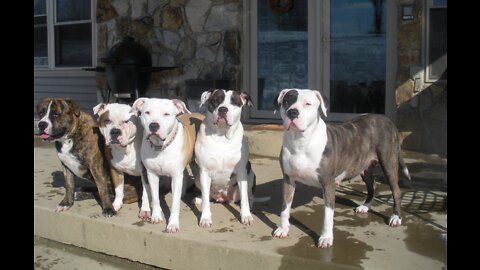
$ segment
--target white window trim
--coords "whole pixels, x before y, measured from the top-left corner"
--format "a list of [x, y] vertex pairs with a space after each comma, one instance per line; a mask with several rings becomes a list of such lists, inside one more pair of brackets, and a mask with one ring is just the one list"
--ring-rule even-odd
[[[308, 29], [313, 29], [316, 31], [309, 31], [308, 36], [308, 88], [320, 90], [330, 101], [330, 91], [325, 91], [330, 88], [330, 64], [329, 60], [330, 54], [330, 41], [328, 38], [330, 30], [330, 19], [329, 0], [308, 0]], [[244, 37], [242, 42], [243, 49], [243, 88], [248, 90], [256, 107], [258, 103], [257, 60], [257, 35], [252, 35], [257, 32], [258, 21], [257, 10], [257, 1], [244, 1], [243, 12]], [[386, 58], [385, 111], [384, 115], [394, 120], [396, 119], [395, 94], [395, 80], [397, 68], [397, 61], [396, 56], [397, 46], [396, 42], [397, 32], [397, 8], [396, 3], [386, 0], [387, 9]], [[273, 111], [259, 110], [255, 108], [249, 108], [248, 112], [244, 113], [243, 120], [252, 123], [280, 123], [281, 121], [279, 112], [273, 116]], [[343, 121], [354, 117], [361, 114], [347, 113], [335, 113], [327, 112], [327, 121]], [[318, 17], [317, 14], [323, 14]]]
[[[39, 71], [33, 74], [47, 74], [41, 71], [57, 71], [82, 70], [83, 68], [92, 67], [96, 66], [97, 62], [97, 35], [96, 14], [97, 0], [91, 0], [91, 20], [82, 20], [56, 23], [56, 12], [54, 2], [56, 0], [46, 0], [47, 29], [47, 45], [48, 51], [47, 55], [48, 59], [48, 66], [34, 66], [34, 71]], [[80, 23], [91, 23], [92, 45], [92, 65], [88, 66], [72, 67], [55, 67], [55, 40], [54, 29], [56, 25], [82, 24]], [[74, 74], [82, 74], [82, 72]]]
[[424, 49], [423, 47], [424, 53], [424, 64], [425, 70], [424, 79], [425, 83], [433, 83], [437, 82], [442, 83], [446, 83], [447, 80], [436, 78], [432, 78], [430, 75], [430, 66], [429, 62], [430, 60], [429, 56], [430, 38], [430, 10], [433, 9], [448, 8], [448, 4], [442, 6], [438, 5], [436, 6], [433, 4], [433, 0], [425, 0], [424, 19], [425, 17], [425, 27], [423, 28], [424, 34]]

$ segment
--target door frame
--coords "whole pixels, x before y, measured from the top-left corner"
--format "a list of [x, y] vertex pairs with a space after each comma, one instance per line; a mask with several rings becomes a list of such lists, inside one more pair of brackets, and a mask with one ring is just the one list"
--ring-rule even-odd
[[[324, 91], [330, 88], [330, 39], [328, 38], [330, 34], [330, 0], [308, 0], [308, 51], [309, 55], [308, 60], [308, 88], [320, 90], [327, 99], [330, 100], [330, 91]], [[257, 18], [257, 0], [243, 0], [243, 13], [244, 37], [242, 43], [243, 48], [242, 52], [243, 68], [243, 90], [249, 92], [255, 105], [243, 114], [243, 120], [252, 123], [280, 123], [281, 119], [278, 112], [274, 116], [273, 111], [259, 110], [255, 107], [258, 103], [257, 48], [257, 29], [258, 23]], [[393, 120], [396, 120], [395, 91], [395, 81], [397, 69], [397, 8], [396, 1], [386, 0], [387, 25], [386, 26], [386, 64], [385, 115]], [[342, 121], [361, 115], [353, 113], [332, 113], [328, 110], [326, 121]]]

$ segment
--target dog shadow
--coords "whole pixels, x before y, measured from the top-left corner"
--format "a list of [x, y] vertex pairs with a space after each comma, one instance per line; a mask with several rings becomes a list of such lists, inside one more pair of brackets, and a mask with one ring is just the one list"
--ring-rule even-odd
[[[95, 199], [97, 203], [101, 205], [101, 201], [99, 195], [98, 190], [95, 184], [88, 180], [84, 179], [74, 176], [75, 189], [74, 190], [74, 201], [81, 201], [91, 199]], [[64, 188], [65, 184], [65, 180], [64, 175], [62, 171], [55, 171], [51, 173], [52, 179], [51, 186], [55, 188]]]

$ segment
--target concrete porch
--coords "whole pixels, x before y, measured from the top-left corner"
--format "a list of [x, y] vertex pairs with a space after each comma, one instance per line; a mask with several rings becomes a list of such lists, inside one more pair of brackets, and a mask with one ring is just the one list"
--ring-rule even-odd
[[[372, 211], [365, 215], [355, 214], [353, 209], [365, 199], [365, 186], [359, 177], [344, 183], [337, 189], [334, 232], [334, 247], [327, 249], [318, 249], [314, 245], [320, 231], [323, 215], [323, 201], [320, 196], [322, 191], [298, 184], [293, 204], [290, 233], [286, 239], [276, 239], [271, 236], [278, 222], [281, 205], [281, 172], [277, 157], [280, 150], [281, 132], [274, 130], [257, 130], [253, 128], [246, 131], [250, 144], [252, 165], [257, 177], [256, 196], [271, 196], [271, 201], [254, 204], [254, 224], [248, 227], [239, 223], [239, 205], [212, 204], [213, 226], [204, 230], [197, 225], [200, 215], [200, 207], [190, 204], [188, 197], [182, 202], [180, 220], [181, 231], [173, 235], [165, 233], [165, 223], [154, 225], [137, 219], [138, 204], [125, 204], [116, 217], [108, 218], [101, 217], [101, 208], [94, 199], [78, 200], [68, 212], [54, 214], [53, 210], [64, 194], [63, 177], [53, 144], [47, 144], [34, 139], [34, 234], [37, 236], [150, 265], [170, 269], [315, 269], [322, 267], [330, 269], [446, 269], [447, 191], [447, 160], [412, 152], [404, 151], [404, 158], [412, 175], [412, 182], [402, 181], [403, 225], [397, 228], [390, 228], [386, 223], [392, 211], [389, 187], [383, 181], [383, 176], [378, 170], [376, 174], [377, 192]], [[162, 207], [168, 218], [172, 195], [165, 194]], [[77, 181], [78, 185], [88, 185], [82, 181]]]

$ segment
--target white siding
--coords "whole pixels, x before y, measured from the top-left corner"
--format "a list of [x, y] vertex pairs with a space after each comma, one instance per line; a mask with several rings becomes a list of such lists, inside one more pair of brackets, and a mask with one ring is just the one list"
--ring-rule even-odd
[[45, 97], [69, 97], [77, 103], [83, 111], [92, 114], [92, 108], [98, 103], [97, 96], [97, 86], [95, 78], [95, 72], [89, 71], [82, 71], [75, 70], [71, 71], [36, 71], [34, 77], [34, 119], [37, 119], [36, 110], [36, 104]]

